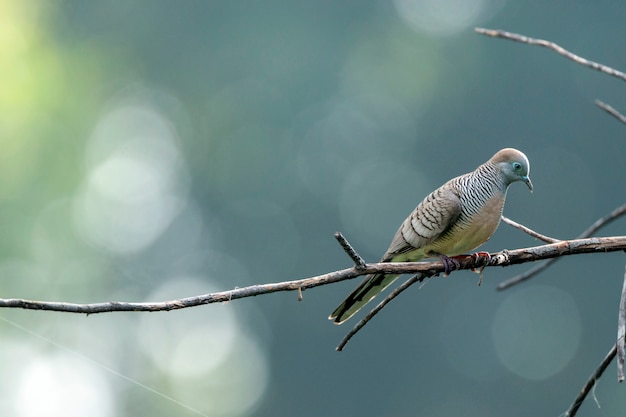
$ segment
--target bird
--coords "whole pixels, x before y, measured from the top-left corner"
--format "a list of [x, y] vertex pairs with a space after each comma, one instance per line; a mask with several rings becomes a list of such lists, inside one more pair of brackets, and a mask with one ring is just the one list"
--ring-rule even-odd
[[[490, 159], [469, 173], [453, 178], [431, 193], [418, 205], [400, 226], [380, 262], [416, 262], [425, 258], [439, 257], [445, 265], [446, 273], [450, 272], [452, 266], [459, 263], [448, 258], [464, 254], [475, 249], [489, 240], [499, 225], [508, 188], [512, 183], [520, 181], [525, 183], [532, 193], [533, 185], [529, 176], [530, 170], [529, 160], [523, 152], [512, 148], [504, 148], [495, 153]], [[345, 322], [398, 278], [399, 274], [376, 273], [367, 275], [363, 282], [330, 314], [329, 319], [338, 324]]]

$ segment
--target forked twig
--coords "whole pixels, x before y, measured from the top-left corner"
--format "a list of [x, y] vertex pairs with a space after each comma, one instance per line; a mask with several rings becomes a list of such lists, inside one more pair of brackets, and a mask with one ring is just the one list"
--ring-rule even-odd
[[[437, 275], [443, 271], [442, 264], [433, 262], [429, 265], [437, 265], [437, 270], [428, 268], [429, 263], [421, 262], [411, 263], [417, 265], [424, 264], [424, 268], [418, 275], [411, 278], [391, 293], [366, 316], [345, 336], [335, 350], [341, 351], [347, 342], [359, 331], [383, 308], [393, 299], [407, 288], [414, 283]], [[458, 269], [470, 269], [483, 268], [488, 266], [516, 264], [520, 257], [532, 256], [533, 248], [528, 248], [511, 251], [505, 251], [493, 254], [486, 260], [482, 257], [477, 257], [469, 255], [464, 257], [457, 257]], [[556, 256], [560, 256], [566, 253], [571, 247], [573, 241], [558, 241], [558, 242], [546, 245], [540, 246], [540, 248], [551, 248]], [[598, 246], [605, 238], [594, 238], [587, 241], [592, 244], [589, 249], [594, 248], [594, 252], [598, 250]], [[621, 241], [622, 239], [626, 240], [626, 236], [622, 237], [614, 237], [608, 238], [616, 243]], [[582, 241], [578, 241], [582, 244], [575, 244], [579, 250], [583, 248]], [[608, 251], [611, 246], [607, 246], [604, 250]], [[398, 263], [394, 265], [402, 265], [402, 263]]]
[[[504, 290], [527, 280], [533, 277], [557, 261], [560, 258], [554, 258], [547, 260], [523, 273], [520, 274], [513, 277], [508, 280], [501, 283], [495, 288], [498, 290]], [[601, 228], [623, 215], [626, 214], [626, 203], [617, 208], [607, 215], [597, 220], [582, 233], [578, 238], [588, 238]]]
[[[566, 417], [573, 417], [576, 413], [588, 394], [593, 388], [614, 357], [618, 355], [618, 381], [624, 381], [624, 349], [626, 330], [626, 272], [625, 274], [619, 310], [618, 329], [617, 341], [598, 367], [592, 374], [564, 415]], [[626, 81], [626, 74], [611, 67], [588, 60], [573, 53], [553, 42], [504, 31], [479, 28], [475, 28], [476, 32], [488, 36], [502, 38], [531, 45], [536, 45], [548, 48], [577, 63]], [[500, 284], [497, 288], [501, 290], [512, 286], [529, 279], [556, 261], [559, 258], [553, 258], [526, 272]], [[626, 203], [616, 209], [607, 216], [598, 220], [582, 233], [580, 238], [585, 238], [594, 234], [598, 229], [624, 214], [626, 210]], [[609, 105], [599, 100], [595, 100], [596, 105], [616, 118], [626, 125], [626, 117]]]
[[[599, 71], [626, 81], [626, 73], [618, 70], [606, 65], [591, 61], [573, 53], [553, 42], [534, 38], [506, 31], [482, 28], [476, 27], [475, 32], [487, 36], [505, 39], [527, 44], [541, 46], [550, 49], [567, 58], [579, 64]], [[616, 118], [621, 122], [626, 124], [626, 117], [609, 105], [599, 100], [595, 100], [595, 104], [602, 109]]]

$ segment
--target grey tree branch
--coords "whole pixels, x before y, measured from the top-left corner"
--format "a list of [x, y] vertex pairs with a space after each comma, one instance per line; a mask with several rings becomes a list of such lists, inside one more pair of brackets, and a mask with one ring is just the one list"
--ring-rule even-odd
[[573, 402], [564, 414], [564, 417], [574, 417], [582, 404], [595, 385], [597, 381], [602, 375], [616, 354], [616, 346], [614, 345], [610, 350], [597, 368], [590, 376]]
[[503, 222], [524, 232], [535, 238], [548, 243], [555, 243], [560, 241], [560, 240], [549, 237], [539, 233], [527, 227], [508, 218], [501, 214], [501, 218]]
[[365, 268], [366, 262], [357, 252], [353, 247], [347, 240], [340, 232], [336, 232], [334, 235], [344, 250], [353, 261], [355, 264], [355, 268], [359, 270]]
[[626, 267], [625, 270], [623, 287], [620, 300], [619, 309], [617, 338], [616, 343], [617, 365], [618, 382], [623, 382], [624, 378], [625, 345], [626, 325]]
[[595, 102], [596, 105], [607, 112], [608, 113], [613, 116], [622, 123], [626, 124], [626, 116], [623, 115], [611, 106], [605, 103], [600, 100], [596, 99]]
[[342, 351], [345, 346], [356, 333], [357, 333], [383, 308], [396, 297], [416, 282], [421, 282], [429, 276], [422, 273], [414, 275], [402, 284], [396, 288], [388, 295], [349, 331], [340, 342], [336, 348], [336, 351]]
[[620, 71], [605, 65], [592, 61], [588, 60], [569, 51], [553, 42], [529, 37], [523, 35], [500, 30], [489, 29], [477, 27], [474, 31], [480, 34], [492, 37], [501, 38], [527, 44], [541, 46], [550, 49], [567, 58], [577, 63], [618, 78], [626, 82], [626, 74]]
[[[551, 265], [559, 259], [557, 258], [547, 260], [523, 273], [517, 275], [501, 283], [497, 286], [497, 290], [504, 290], [527, 280], [530, 279]], [[582, 234], [578, 236], [578, 239], [588, 238], [601, 228], [607, 225], [616, 219], [626, 214], [626, 203], [615, 209], [607, 215], [599, 219], [586, 229]]]
[[[624, 339], [626, 332], [626, 273], [625, 275], [619, 310], [618, 329], [617, 341], [598, 367], [587, 381], [578, 395], [565, 413], [565, 417], [574, 417], [583, 402], [614, 357], [618, 356], [618, 382], [624, 381]], [[611, 67], [588, 60], [569, 51], [553, 42], [529, 37], [505, 31], [480, 28], [475, 28], [475, 32], [488, 36], [501, 38], [532, 45], [536, 45], [548, 48], [577, 63], [626, 81], [626, 74]], [[504, 289], [529, 279], [559, 259], [555, 257], [526, 272], [500, 284], [499, 289]], [[615, 210], [607, 216], [597, 221], [582, 234], [581, 238], [590, 236], [598, 229], [626, 212], [626, 204]], [[626, 125], [626, 117], [609, 105], [599, 100], [595, 100], [596, 105], [616, 118]]]
[[[89, 314], [126, 311], [148, 312], [167, 311], [229, 301], [282, 291], [298, 291], [342, 281], [364, 275], [382, 272], [391, 274], [422, 273], [429, 278], [444, 272], [444, 266], [440, 261], [430, 262], [384, 263], [366, 263], [364, 269], [349, 268], [299, 280], [262, 284], [168, 301], [150, 302], [124, 302], [118, 301], [86, 304], [18, 299], [0, 299], [0, 308], [15, 308]], [[626, 250], [626, 236], [615, 236], [565, 241], [545, 245], [493, 253], [487, 267], [505, 266], [564, 256], [587, 253], [600, 253]], [[484, 264], [484, 259], [468, 256], [459, 260], [459, 269], [481, 268]]]
[[[500, 30], [489, 29], [477, 27], [474, 32], [487, 36], [505, 39], [527, 44], [541, 46], [550, 49], [567, 58], [579, 64], [621, 79], [626, 82], [626, 73], [613, 68], [609, 66], [592, 61], [586, 59], [567, 50], [556, 43], [546, 40], [533, 38], [519, 34]], [[602, 109], [616, 118], [621, 122], [626, 124], [626, 117], [609, 105], [599, 100], [595, 100], [595, 104]]]
[[[437, 274], [431, 275], [425, 272], [423, 272], [415, 275], [398, 287], [388, 295], [349, 331], [340, 342], [336, 348], [337, 351], [342, 351], [345, 346], [354, 335], [358, 332], [391, 301], [410, 286], [416, 282], [421, 282]], [[467, 256], [460, 262], [462, 267], [458, 269], [470, 269], [475, 270], [479, 268], [482, 281], [482, 271], [487, 266], [491, 266], [508, 264], [506, 260], [510, 260], [511, 255], [517, 257], [519, 252], [524, 250], [509, 251], [505, 250], [499, 253], [490, 255], [491, 259], [486, 259], [482, 257]], [[533, 248], [544, 248], [555, 245], [555, 246], [568, 241], [558, 241], [551, 244]], [[523, 230], [533, 231], [511, 220], [509, 220]], [[548, 260], [552, 260], [559, 259], [557, 257]]]

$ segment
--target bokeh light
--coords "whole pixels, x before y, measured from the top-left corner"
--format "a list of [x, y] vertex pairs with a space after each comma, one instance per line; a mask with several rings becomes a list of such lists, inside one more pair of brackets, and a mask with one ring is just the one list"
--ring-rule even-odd
[[509, 293], [504, 299], [495, 313], [493, 321], [493, 341], [498, 357], [504, 366], [518, 376], [531, 380], [541, 380], [551, 377], [563, 369], [569, 362], [577, 351], [580, 344], [581, 332], [581, 320], [579, 310], [571, 295], [563, 290], [548, 285], [533, 285]]
[[[339, 206], [344, 230], [349, 231], [354, 241], [361, 242], [360, 246], [367, 248], [375, 252], [382, 249], [375, 243], [386, 240], [390, 241], [402, 220], [417, 206], [416, 195], [427, 195], [427, 185], [421, 180], [419, 172], [410, 166], [389, 160], [379, 161], [373, 158], [360, 165], [353, 166], [344, 180]], [[411, 185], [407, 188], [410, 192], [392, 196], [393, 200], [386, 196], [386, 190], [392, 189], [397, 186], [398, 181], [405, 181]]]
[[[379, 259], [402, 220], [436, 186], [484, 161], [497, 147], [512, 146], [524, 150], [531, 158], [534, 194], [516, 187], [509, 194], [505, 214], [558, 239], [572, 237], [623, 201], [623, 126], [592, 106], [597, 97], [619, 109], [623, 94], [611, 77], [579, 66], [542, 49], [480, 36], [471, 30], [478, 25], [514, 31], [555, 41], [587, 57], [625, 69], [624, 41], [626, 10], [621, 3], [561, 2], [508, 2], [504, 0], [404, 0], [364, 2], [168, 2], [164, 0], [120, 2], [5, 0], [0, 3], [0, 279], [2, 297], [76, 302], [157, 301], [321, 274], [352, 265], [331, 236], [339, 229], [368, 261]], [[547, 277], [550, 286], [494, 292], [492, 279], [476, 289], [474, 275], [459, 272], [459, 279], [435, 280], [420, 291], [418, 315], [410, 301], [385, 310], [339, 355], [332, 348], [348, 328], [329, 325], [324, 318], [355, 283], [340, 283], [308, 290], [300, 303], [294, 294], [278, 293], [167, 313], [146, 314], [135, 312], [83, 316], [20, 310], [2, 312], [24, 328], [1, 323], [0, 364], [8, 376], [0, 384], [0, 415], [25, 416], [56, 413], [63, 398], [65, 415], [192, 416], [191, 408], [222, 417], [356, 414], [447, 416], [558, 415], [614, 340], [616, 311], [623, 269], [622, 257], [599, 255], [564, 260]], [[538, 244], [527, 236], [503, 226], [483, 249], [497, 250]], [[625, 399], [609, 378], [597, 387], [605, 414], [620, 415]], [[605, 235], [622, 234], [624, 218], [601, 231]], [[588, 274], [577, 277], [581, 265], [596, 276], [614, 276], [590, 283]], [[485, 273], [505, 278], [513, 267]], [[79, 396], [98, 411], [84, 409]], [[545, 396], [546, 386], [561, 392]]]
[[496, 14], [504, 4], [504, 0], [393, 0], [400, 17], [406, 21], [411, 27], [428, 33], [433, 36], [448, 36], [458, 34], [472, 27]]
[[15, 399], [15, 415], [22, 417], [32, 417], [44, 415], [54, 417], [82, 417], [86, 415], [97, 417], [107, 417], [116, 415], [111, 387], [101, 371], [88, 364], [85, 360], [62, 352], [50, 354], [44, 354], [33, 357], [27, 362], [23, 363], [23, 367], [18, 375]]
[[187, 190], [184, 166], [176, 144], [177, 139], [175, 131], [168, 119], [146, 103], [124, 104], [103, 115], [93, 133], [87, 153], [87, 179], [76, 200], [76, 217], [79, 230], [85, 238], [113, 252], [130, 253], [143, 249], [152, 243], [166, 228], [185, 203]]
[[[242, 326], [231, 305], [222, 305], [215, 308], [209, 313], [200, 309], [180, 311], [173, 314], [143, 316], [139, 323], [138, 339], [145, 355], [151, 359], [152, 364], [173, 382], [175, 399], [210, 415], [239, 415], [254, 408], [265, 390], [269, 377], [265, 354], [257, 341], [250, 337], [246, 328]], [[148, 300], [174, 299], [182, 294], [200, 294], [211, 290], [203, 281], [177, 276], [166, 282], [148, 296]]]
[[483, 302], [485, 295], [484, 289], [473, 286], [458, 293], [446, 301], [441, 327], [441, 338], [442, 348], [451, 367], [468, 379], [476, 381], [491, 381], [499, 379], [503, 373], [492, 342], [490, 321], [494, 313], [494, 307], [490, 304]]

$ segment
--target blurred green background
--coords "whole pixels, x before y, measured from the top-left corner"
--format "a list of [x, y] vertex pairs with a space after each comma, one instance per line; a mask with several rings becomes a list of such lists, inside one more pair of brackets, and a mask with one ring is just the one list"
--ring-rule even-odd
[[[556, 238], [572, 238], [625, 200], [626, 128], [592, 104], [597, 97], [626, 112], [626, 87], [620, 81], [565, 60], [550, 51], [476, 35], [473, 26], [500, 28], [554, 41], [588, 58], [625, 70], [626, 6], [621, 1], [517, 2], [503, 0], [287, 1], [85, 1], [4, 0], [0, 1], [0, 275], [3, 297], [81, 302], [166, 300], [260, 283], [304, 278], [352, 265], [332, 237], [340, 229], [368, 261], [376, 261], [386, 249], [398, 225], [426, 194], [451, 177], [470, 171], [502, 147], [519, 147], [531, 160], [534, 194], [517, 184], [510, 189], [505, 215]], [[530, 266], [487, 270], [480, 288], [477, 275], [461, 272], [409, 289], [338, 353], [333, 348], [355, 322], [335, 327], [325, 318], [360, 279], [309, 290], [300, 303], [294, 293], [281, 293], [168, 313], [119, 313], [88, 316], [32, 311], [0, 311], [0, 363], [5, 376], [0, 383], [0, 414], [16, 416], [243, 416], [559, 416], [614, 342], [624, 254], [578, 256], [564, 259], [535, 280], [505, 292], [495, 292], [496, 284]], [[595, 391], [600, 408], [588, 399], [580, 416], [624, 415], [626, 387], [617, 384], [613, 364]], [[484, 250], [512, 249], [539, 243], [503, 224]], [[602, 235], [625, 234], [622, 219], [602, 231]]]

